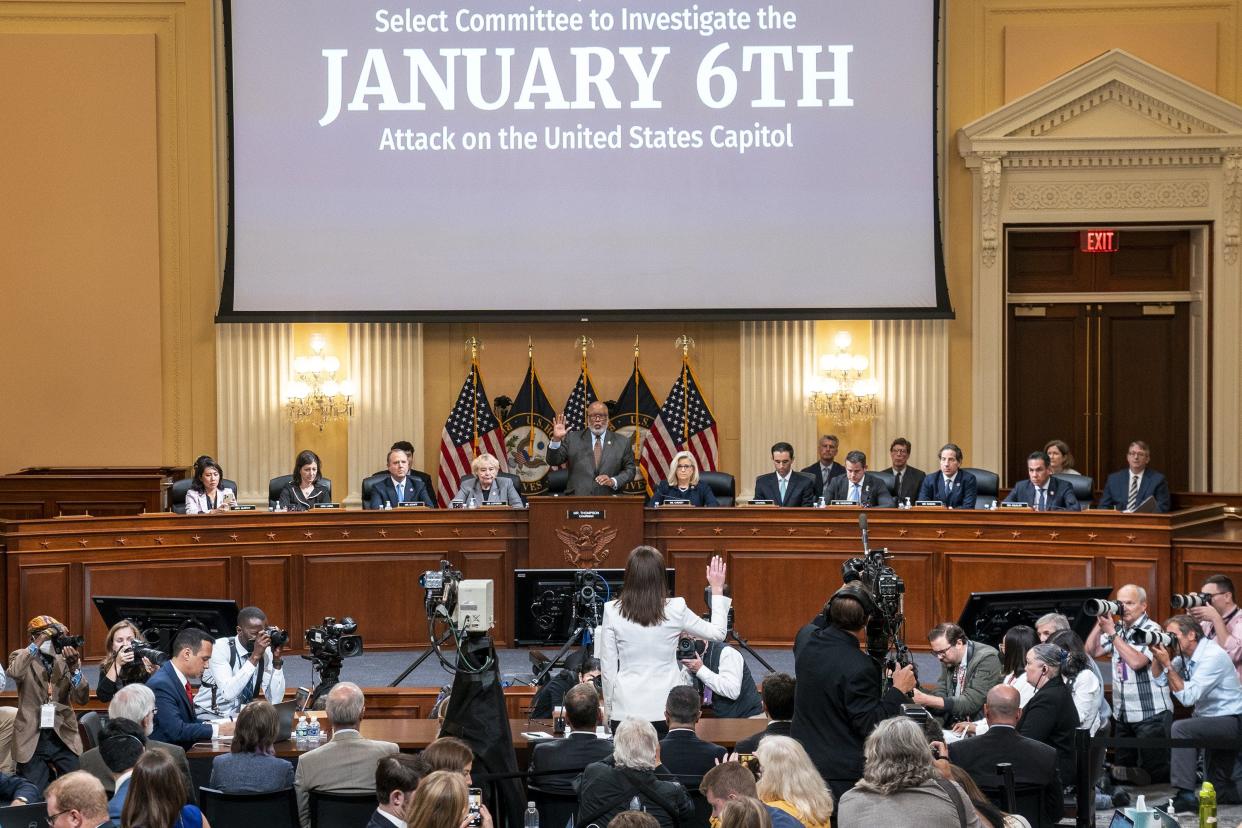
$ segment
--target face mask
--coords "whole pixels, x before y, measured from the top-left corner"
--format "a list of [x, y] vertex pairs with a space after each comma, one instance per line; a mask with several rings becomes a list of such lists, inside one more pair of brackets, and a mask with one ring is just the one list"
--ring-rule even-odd
[[40, 652], [48, 656], [54, 656], [55, 652], [52, 640], [44, 640], [39, 646]]

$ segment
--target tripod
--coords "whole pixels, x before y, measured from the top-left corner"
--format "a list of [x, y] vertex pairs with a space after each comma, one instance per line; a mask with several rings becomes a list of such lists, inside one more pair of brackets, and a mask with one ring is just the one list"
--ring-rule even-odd
[[584, 637], [589, 630], [586, 620], [581, 620], [559, 651], [550, 659], [538, 674], [532, 680], [532, 686], [538, 688], [543, 680], [579, 639]]
[[315, 706], [320, 703], [335, 684], [339, 683], [342, 664], [341, 658], [322, 659], [312, 656], [303, 655], [302, 657], [312, 662], [313, 669], [318, 671], [320, 675], [320, 681], [314, 688], [312, 693], [304, 705], [303, 710], [320, 709]]
[[[774, 668], [754, 649], [747, 642], [730, 623], [724, 640], [725, 643], [732, 641], [736, 643], [760, 663], [765, 668], [770, 672], [775, 672]], [[732, 609], [730, 609], [730, 622], [732, 621]]]
[[396, 687], [411, 673], [415, 670], [445, 642], [451, 636], [451, 632], [447, 631], [427, 650], [423, 653], [413, 662], [395, 679], [387, 686], [391, 687]]

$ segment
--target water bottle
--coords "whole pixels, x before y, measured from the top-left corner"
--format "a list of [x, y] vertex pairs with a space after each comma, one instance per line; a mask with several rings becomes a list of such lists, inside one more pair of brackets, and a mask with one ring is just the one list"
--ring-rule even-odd
[[295, 738], [298, 740], [306, 740], [308, 733], [308, 725], [306, 715], [299, 718], [295, 731]]
[[1198, 794], [1199, 806], [1199, 817], [1198, 822], [1199, 828], [1216, 828], [1218, 820], [1216, 794], [1213, 784], [1205, 781]]
[[384, 504], [384, 510], [391, 510], [392, 508], [391, 502], [386, 500]]
[[316, 717], [309, 721], [308, 736], [309, 739], [317, 741], [321, 738], [321, 729], [319, 721]]
[[524, 818], [524, 828], [539, 828], [539, 813], [534, 801], [529, 801], [526, 808]]

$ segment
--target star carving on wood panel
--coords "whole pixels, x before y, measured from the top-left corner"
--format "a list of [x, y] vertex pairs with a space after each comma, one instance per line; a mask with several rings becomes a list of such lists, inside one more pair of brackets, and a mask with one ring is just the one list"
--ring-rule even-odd
[[200, 542], [201, 540], [201, 536], [199, 535], [193, 535], [192, 538], [195, 542]]
[[166, 539], [162, 536], [156, 536], [153, 541], [158, 545], [163, 545]]
[[229, 538], [233, 541], [237, 541], [241, 538], [240, 537], [238, 533], [230, 533]]
[[489, 528], [488, 532], [489, 530], [490, 535], [495, 536], [498, 534], [498, 529], [493, 527], [494, 528]]
[[1055, 540], [1059, 538], [1060, 533], [1056, 531], [1052, 531], [1048, 534], [1051, 540]]
[[713, 530], [714, 535], [721, 535], [723, 531], [724, 530], [720, 527], [714, 527]]
[[756, 535], [759, 534], [760, 530], [758, 527], [751, 527], [750, 531], [752, 535]]
[[79, 542], [80, 546], [85, 547], [89, 544], [87, 539], [79, 539], [78, 544]]
[[824, 529], [824, 533], [826, 536], [830, 536], [833, 534], [834, 530], [830, 527]]
[[303, 533], [306, 538], [309, 539], [313, 538], [313, 531], [309, 530], [305, 530]]
[[116, 538], [115, 541], [118, 545], [124, 546], [127, 545], [127, 538]]
[[422, 536], [424, 533], [424, 529], [420, 527], [419, 527], [414, 530], [417, 535]]
[[1022, 533], [1018, 530], [1011, 531], [1011, 536], [1015, 539], [1020, 538]]
[[1133, 534], [1127, 534], [1126, 537], [1129, 542], [1133, 542], [1136, 540], [1137, 536]]
[[452, 529], [452, 533], [457, 536], [459, 536], [463, 533], [460, 527], [455, 527]]
[[944, 529], [937, 529], [936, 532], [938, 536], [942, 538], [946, 533], [948, 531]]
[[385, 529], [382, 528], [378, 530], [378, 534], [382, 537], [387, 537], [388, 531], [389, 530]]
[[788, 527], [786, 530], [789, 535], [795, 535], [798, 531], [796, 527]]
[[900, 536], [904, 537], [908, 534], [909, 530], [908, 528], [899, 528], [898, 532]]
[[269, 532], [265, 534], [267, 538], [274, 541], [276, 538], [276, 533], [274, 532]]
[[45, 541], [40, 541], [40, 544], [42, 548], [46, 549], [50, 547], [50, 541], [49, 541], [43, 540]]
[[984, 533], [982, 529], [977, 529], [973, 531], [976, 538], [982, 537]]
[[1098, 534], [1093, 532], [1089, 532], [1091, 533], [1088, 533], [1088, 538], [1090, 541], [1094, 541], [1098, 536]]
[[676, 531], [678, 535], [682, 535], [686, 532], [685, 527], [677, 527]]
[[350, 530], [345, 529], [341, 530], [340, 530], [343, 538], [349, 538], [351, 533], [350, 534]]

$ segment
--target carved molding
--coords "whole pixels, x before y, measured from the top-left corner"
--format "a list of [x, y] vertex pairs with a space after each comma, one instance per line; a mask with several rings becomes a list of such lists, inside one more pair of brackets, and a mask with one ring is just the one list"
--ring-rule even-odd
[[1074, 168], [1157, 167], [1162, 168], [1185, 167], [1217, 167], [1221, 162], [1223, 153], [1218, 149], [1184, 150], [1121, 150], [1084, 152], [1086, 151], [1072, 150], [1029, 152], [1009, 152], [1002, 162], [1007, 169]]
[[1223, 165], [1225, 185], [1223, 199], [1223, 223], [1224, 227], [1223, 242], [1223, 252], [1227, 264], [1232, 265], [1237, 264], [1240, 230], [1240, 220], [1242, 220], [1242, 154], [1231, 153], [1225, 156]]
[[988, 268], [995, 266], [1000, 238], [1000, 228], [999, 215], [1002, 157], [1000, 153], [982, 153], [980, 157], [980, 178], [981, 198], [980, 235], [983, 263]]
[[1169, 104], [1118, 80], [1113, 80], [1006, 134], [1013, 136], [1036, 137], [1047, 133], [1103, 104], [1119, 104], [1179, 134], [1221, 134], [1222, 130]]
[[1145, 210], [1163, 208], [1207, 207], [1209, 203], [1210, 188], [1207, 181], [1165, 181], [1068, 182], [1012, 184], [1007, 188], [1008, 208], [1022, 211], [1054, 210], [1058, 211], [1094, 209], [1107, 210]]

